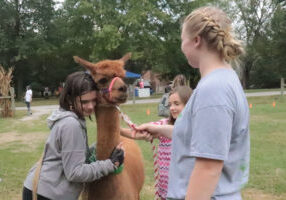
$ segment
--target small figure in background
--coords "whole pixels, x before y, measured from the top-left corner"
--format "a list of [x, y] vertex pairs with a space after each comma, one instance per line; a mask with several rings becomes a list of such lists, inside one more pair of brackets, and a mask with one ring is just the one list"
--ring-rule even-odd
[[186, 86], [187, 84], [186, 77], [182, 74], [180, 74], [176, 76], [175, 77], [173, 80], [171, 85], [166, 86], [165, 90], [165, 94], [161, 97], [158, 107], [158, 116], [167, 117], [169, 116], [169, 105], [168, 107], [169, 92], [179, 86]]
[[31, 108], [32, 96], [32, 91], [30, 86], [28, 85], [26, 88], [25, 98], [25, 102], [27, 107], [27, 115], [32, 115], [31, 109], [30, 106]]
[[63, 89], [62, 83], [61, 82], [58, 88], [58, 95], [59, 97]]
[[48, 99], [49, 97], [49, 89], [50, 88], [46, 87], [44, 89], [44, 95], [45, 99]]
[[174, 79], [171, 86], [171, 89], [175, 89], [174, 88], [179, 86], [183, 86], [187, 85], [187, 81], [185, 76], [182, 74], [178, 74]]
[[139, 85], [140, 89], [144, 88], [144, 81], [142, 77], [139, 82]]
[[166, 86], [164, 95], [162, 97], [160, 100], [158, 107], [158, 116], [167, 117], [168, 117], [170, 113], [169, 112], [169, 103], [168, 101], [169, 97], [169, 93], [171, 90], [171, 88], [169, 84], [168, 86]]

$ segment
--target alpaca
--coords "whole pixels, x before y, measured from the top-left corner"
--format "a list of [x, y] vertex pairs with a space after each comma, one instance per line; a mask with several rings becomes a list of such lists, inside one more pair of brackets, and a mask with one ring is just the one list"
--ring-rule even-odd
[[120, 125], [119, 112], [115, 106], [124, 103], [127, 99], [127, 88], [122, 79], [125, 75], [124, 64], [130, 58], [131, 54], [127, 54], [119, 60], [105, 60], [94, 64], [75, 56], [73, 60], [88, 69], [92, 75], [95, 82], [96, 82], [101, 94], [100, 102], [97, 104], [95, 113], [97, 124], [97, 137], [96, 154], [97, 160], [101, 160], [108, 159], [113, 148], [123, 141], [123, 146], [125, 151], [124, 168], [122, 172], [118, 174], [112, 174], [101, 179], [93, 182], [88, 185], [88, 200], [93, 200], [97, 199], [102, 200], [133, 200], [140, 199], [139, 195], [144, 183], [144, 171], [142, 154], [138, 145], [132, 140], [120, 136]]

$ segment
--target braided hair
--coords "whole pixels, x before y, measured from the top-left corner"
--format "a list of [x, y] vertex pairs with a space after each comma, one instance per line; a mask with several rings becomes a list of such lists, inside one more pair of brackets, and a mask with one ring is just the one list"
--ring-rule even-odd
[[235, 38], [233, 32], [232, 33], [231, 20], [227, 16], [225, 12], [220, 9], [213, 7], [202, 7], [195, 10], [186, 17], [184, 21], [184, 25], [188, 34], [193, 38], [197, 36], [201, 36], [206, 42], [209, 49], [218, 52], [221, 58], [228, 62], [236, 59], [240, 55], [244, 53], [244, 50], [239, 40]]

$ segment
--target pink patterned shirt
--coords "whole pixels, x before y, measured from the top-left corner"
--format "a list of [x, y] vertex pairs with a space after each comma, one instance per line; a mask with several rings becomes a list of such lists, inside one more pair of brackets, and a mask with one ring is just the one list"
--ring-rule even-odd
[[[159, 140], [159, 142], [157, 150], [157, 159], [159, 170], [159, 179], [158, 188], [154, 188], [159, 191], [156, 191], [159, 195], [162, 200], [166, 199], [168, 186], [168, 175], [170, 162], [171, 156], [171, 146], [172, 140], [168, 138], [164, 137], [160, 137]], [[153, 124], [160, 125], [164, 125], [168, 124], [168, 119], [162, 119], [156, 122], [152, 122]]]

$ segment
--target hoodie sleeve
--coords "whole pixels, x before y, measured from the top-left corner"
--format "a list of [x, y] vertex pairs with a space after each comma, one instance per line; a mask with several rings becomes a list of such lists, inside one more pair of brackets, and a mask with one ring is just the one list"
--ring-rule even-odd
[[80, 124], [77, 120], [73, 118], [69, 118], [63, 126], [61, 130], [60, 143], [61, 145], [62, 161], [64, 172], [67, 179], [72, 182], [90, 182], [96, 180], [113, 172], [114, 172], [115, 168], [113, 164], [110, 159], [99, 161], [89, 164], [85, 164], [86, 156], [85, 152], [86, 150], [86, 141], [85, 134], [82, 129]]

